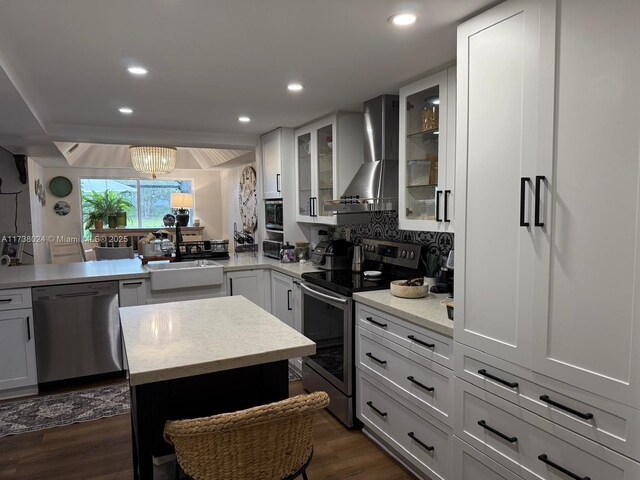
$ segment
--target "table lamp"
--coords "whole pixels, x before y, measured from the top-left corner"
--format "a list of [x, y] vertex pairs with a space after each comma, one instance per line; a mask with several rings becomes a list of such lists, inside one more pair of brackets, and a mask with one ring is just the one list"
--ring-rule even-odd
[[193, 194], [189, 193], [171, 193], [170, 204], [172, 208], [178, 209], [178, 213], [176, 216], [176, 220], [180, 226], [184, 227], [188, 226], [189, 220], [189, 213], [187, 209], [193, 208]]

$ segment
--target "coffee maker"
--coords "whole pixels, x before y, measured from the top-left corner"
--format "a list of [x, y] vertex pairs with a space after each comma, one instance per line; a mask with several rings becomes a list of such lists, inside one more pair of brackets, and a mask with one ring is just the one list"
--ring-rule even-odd
[[431, 292], [436, 293], [448, 293], [450, 298], [453, 298], [454, 272], [454, 250], [452, 249], [449, 253], [446, 260], [441, 267], [436, 276], [436, 285], [431, 287]]

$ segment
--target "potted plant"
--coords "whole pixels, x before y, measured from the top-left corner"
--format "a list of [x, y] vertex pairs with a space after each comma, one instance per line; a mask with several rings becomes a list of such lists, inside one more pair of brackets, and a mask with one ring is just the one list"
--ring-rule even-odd
[[[133, 211], [134, 206], [129, 198], [130, 192], [118, 192], [107, 189], [103, 192], [92, 191], [88, 194], [84, 196], [82, 201], [83, 211], [87, 212], [87, 216], [85, 222], [85, 228], [91, 228], [91, 225], [95, 226], [95, 221], [109, 219], [109, 228], [115, 228], [115, 223], [116, 215], [126, 219], [126, 214]], [[125, 219], [122, 226], [127, 224]]]

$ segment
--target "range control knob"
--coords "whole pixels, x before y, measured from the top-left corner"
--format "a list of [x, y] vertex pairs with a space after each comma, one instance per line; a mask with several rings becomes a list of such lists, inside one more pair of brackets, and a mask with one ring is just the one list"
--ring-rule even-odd
[[415, 257], [415, 253], [414, 251], [410, 251], [409, 254], [409, 259], [413, 260]]
[[406, 258], [407, 255], [407, 251], [406, 250], [402, 250], [401, 253], [401, 258]]

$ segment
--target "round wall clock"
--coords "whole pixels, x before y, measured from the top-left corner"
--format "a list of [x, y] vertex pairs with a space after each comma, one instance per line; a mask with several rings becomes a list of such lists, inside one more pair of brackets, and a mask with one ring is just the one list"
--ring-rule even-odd
[[254, 232], [257, 226], [257, 204], [256, 185], [257, 181], [256, 176], [256, 172], [253, 167], [247, 166], [242, 171], [240, 179], [239, 198], [241, 219], [245, 231]]

